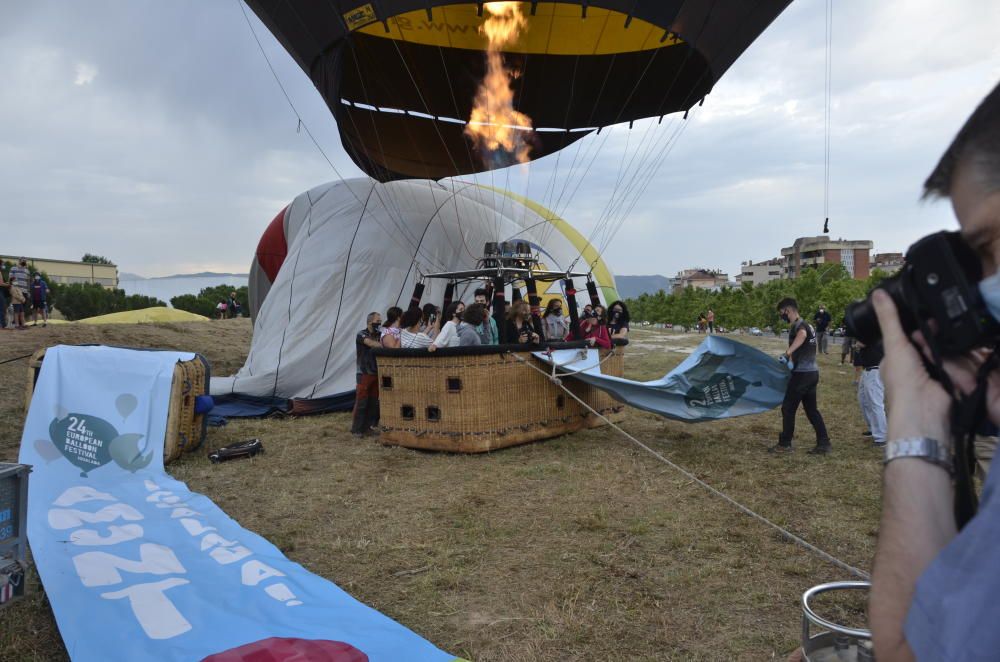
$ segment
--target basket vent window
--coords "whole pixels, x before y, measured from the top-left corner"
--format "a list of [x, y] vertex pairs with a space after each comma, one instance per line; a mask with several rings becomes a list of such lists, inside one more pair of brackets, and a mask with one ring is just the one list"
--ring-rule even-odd
[[458, 392], [462, 390], [462, 381], [460, 377], [448, 377], [446, 381], [447, 385], [447, 390], [450, 392]]
[[381, 381], [381, 388], [389, 390], [393, 388], [393, 380], [391, 376], [387, 375], [386, 376], [382, 376]]
[[415, 417], [415, 408], [411, 405], [402, 405], [400, 413], [402, 419], [407, 420], [413, 420]]
[[429, 406], [426, 410], [427, 421], [441, 421], [441, 411], [439, 407], [435, 406]]
[[556, 407], [559, 409], [563, 409], [565, 406], [565, 399], [564, 395], [561, 394], [557, 396], [556, 401]]

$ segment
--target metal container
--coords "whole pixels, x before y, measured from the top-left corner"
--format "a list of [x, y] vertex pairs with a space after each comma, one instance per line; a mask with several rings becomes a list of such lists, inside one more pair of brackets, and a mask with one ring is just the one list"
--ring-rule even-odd
[[31, 470], [29, 465], [0, 463], [0, 607], [24, 595], [26, 570], [27, 537], [26, 533], [28, 476]]
[[[805, 592], [802, 597], [802, 648], [807, 662], [873, 662], [875, 659], [869, 630], [852, 628], [834, 623], [817, 615], [810, 605], [810, 599], [822, 593], [845, 590], [870, 590], [871, 584], [865, 581], [845, 581], [822, 584], [815, 586]], [[813, 626], [823, 629], [815, 635], [810, 632]]]

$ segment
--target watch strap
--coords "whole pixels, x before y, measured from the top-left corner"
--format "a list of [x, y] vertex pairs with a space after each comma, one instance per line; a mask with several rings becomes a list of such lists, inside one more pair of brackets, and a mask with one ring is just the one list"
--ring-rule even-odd
[[943, 468], [951, 474], [955, 471], [950, 447], [934, 439], [927, 437], [910, 437], [890, 441], [886, 443], [884, 464], [900, 458], [919, 458]]

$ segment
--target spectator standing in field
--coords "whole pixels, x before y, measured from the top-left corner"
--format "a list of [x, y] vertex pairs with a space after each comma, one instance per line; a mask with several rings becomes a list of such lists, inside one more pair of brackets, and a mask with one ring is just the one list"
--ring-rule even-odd
[[356, 400], [353, 412], [351, 433], [357, 436], [375, 432], [380, 416], [379, 405], [378, 378], [377, 363], [374, 350], [381, 347], [380, 336], [381, 315], [377, 312], [370, 312], [367, 317], [367, 326], [356, 335], [356, 373], [357, 381]]
[[234, 318], [241, 316], [241, 308], [236, 291], [232, 291], [227, 304], [227, 308], [229, 317]]
[[[13, 322], [14, 326], [19, 329], [25, 329], [26, 325], [24, 313], [29, 291], [30, 279], [30, 273], [27, 267], [27, 262], [26, 258], [22, 257], [15, 266], [9, 270], [9, 279], [11, 286], [11, 293], [13, 304], [14, 319]], [[17, 288], [18, 292], [14, 292], [14, 288]]]
[[225, 301], [220, 300], [216, 306], [217, 316], [218, 319], [221, 320], [225, 318], [228, 305]]
[[38, 316], [39, 310], [41, 310], [43, 319], [43, 327], [47, 325], [48, 314], [47, 303], [48, 286], [39, 273], [35, 273], [31, 287], [32, 312], [33, 318], [33, 326], [37, 326]]
[[10, 285], [4, 277], [2, 266], [0, 262], [0, 330], [5, 330], [7, 327], [7, 310], [9, 303]]
[[863, 436], [872, 436], [874, 444], [879, 447], [884, 446], [886, 441], [887, 425], [884, 404], [884, 389], [879, 370], [880, 364], [884, 356], [883, 348], [881, 342], [874, 345], [865, 345], [859, 342], [856, 351], [858, 366], [861, 370], [858, 382], [858, 396], [863, 418], [869, 430]]
[[816, 360], [816, 336], [811, 326], [800, 317], [796, 300], [786, 297], [777, 306], [781, 319], [790, 325], [788, 340], [790, 345], [782, 357], [792, 363], [792, 374], [787, 386], [782, 408], [782, 430], [777, 445], [768, 449], [773, 453], [791, 452], [795, 426], [795, 417], [800, 404], [804, 407], [806, 415], [816, 434], [816, 446], [808, 452], [812, 454], [827, 454], [832, 448], [824, 420], [818, 409], [817, 402], [817, 389], [819, 378], [819, 372]]
[[563, 341], [566, 337], [568, 333], [568, 323], [566, 319], [563, 315], [563, 304], [561, 299], [556, 298], [549, 301], [543, 314], [543, 330], [546, 341], [555, 342]]
[[710, 334], [714, 333], [715, 327], [715, 314], [713, 310], [709, 308], [706, 315], [706, 320], [708, 332]]
[[817, 338], [818, 349], [819, 353], [828, 354], [828, 331], [831, 321], [831, 317], [828, 311], [826, 311], [825, 306], [820, 305], [818, 310], [814, 316], [815, 330]]

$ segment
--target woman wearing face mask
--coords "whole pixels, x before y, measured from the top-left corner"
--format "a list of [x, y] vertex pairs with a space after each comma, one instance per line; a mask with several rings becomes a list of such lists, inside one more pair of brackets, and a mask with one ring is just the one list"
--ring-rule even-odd
[[563, 316], [563, 304], [561, 299], [557, 298], [549, 301], [543, 314], [543, 330], [546, 340], [552, 342], [559, 342], [564, 340], [568, 333], [568, 324], [566, 320]]
[[594, 309], [594, 324], [590, 326], [585, 336], [585, 339], [591, 347], [598, 347], [604, 349], [611, 349], [612, 345], [611, 337], [607, 325], [607, 315], [603, 306], [598, 305]]
[[612, 339], [623, 339], [628, 338], [630, 317], [628, 310], [623, 301], [618, 300], [609, 305], [609, 317], [608, 328]]
[[439, 348], [444, 347], [456, 347], [460, 345], [460, 341], [457, 330], [465, 309], [465, 304], [459, 301], [450, 304], [446, 309], [444, 319], [447, 320], [441, 330], [434, 339], [433, 345]]

